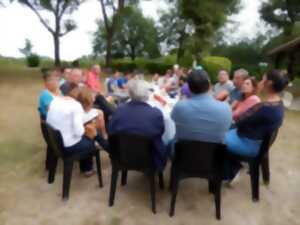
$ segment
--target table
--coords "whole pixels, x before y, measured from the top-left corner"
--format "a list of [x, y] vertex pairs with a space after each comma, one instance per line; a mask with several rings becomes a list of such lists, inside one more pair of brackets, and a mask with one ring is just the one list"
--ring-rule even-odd
[[[171, 117], [171, 113], [173, 108], [179, 99], [177, 98], [171, 98], [166, 94], [159, 90], [155, 90], [155, 91], [151, 93], [149, 99], [147, 103], [153, 107], [157, 108], [162, 112], [164, 121], [165, 129], [165, 131], [162, 137], [162, 139], [165, 145], [166, 145], [175, 138], [176, 129], [175, 124]], [[168, 103], [164, 106], [158, 101], [154, 98], [155, 94], [160, 96]]]

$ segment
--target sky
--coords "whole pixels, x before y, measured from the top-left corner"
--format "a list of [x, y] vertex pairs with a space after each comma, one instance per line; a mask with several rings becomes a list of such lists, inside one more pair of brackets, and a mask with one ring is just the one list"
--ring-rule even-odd
[[[0, 8], [0, 26], [1, 30], [0, 39], [0, 55], [4, 56], [19, 57], [23, 57], [18, 48], [24, 47], [26, 37], [33, 43], [33, 52], [43, 56], [53, 57], [53, 41], [51, 35], [40, 22], [35, 14], [29, 9], [17, 3], [13, 3], [4, 8]], [[92, 53], [92, 33], [97, 29], [95, 21], [102, 18], [101, 10], [99, 1], [95, 0], [89, 0], [80, 6], [79, 10], [73, 13], [72, 17], [77, 23], [78, 28], [65, 36], [61, 40], [61, 58], [65, 60], [73, 60], [82, 56], [87, 55]], [[255, 36], [256, 32], [261, 28], [258, 10], [262, 0], [242, 0], [243, 9], [238, 14], [231, 17], [232, 20], [236, 22], [234, 26], [229, 27], [234, 31], [226, 35], [226, 39], [241, 39], [246, 37], [250, 38]], [[141, 5], [144, 15], [158, 20], [158, 9], [167, 8], [160, 0], [149, 0], [141, 2]], [[42, 12], [42, 15], [48, 17], [51, 25], [51, 15], [46, 12]]]

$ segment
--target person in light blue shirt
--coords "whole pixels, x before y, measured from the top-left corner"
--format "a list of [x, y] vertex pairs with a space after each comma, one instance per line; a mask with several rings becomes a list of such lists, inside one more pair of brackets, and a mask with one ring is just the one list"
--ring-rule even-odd
[[49, 106], [55, 96], [60, 95], [59, 88], [59, 79], [56, 73], [47, 69], [43, 69], [45, 70], [42, 70], [44, 83], [46, 88], [46, 89], [43, 90], [39, 96], [38, 110], [40, 114], [42, 120], [46, 120]]
[[187, 82], [192, 93], [191, 98], [179, 101], [175, 106], [172, 112], [171, 116], [175, 123], [176, 127], [176, 133], [175, 140], [190, 140], [217, 143], [223, 143], [226, 132], [229, 130], [232, 120], [232, 116], [231, 109], [228, 103], [216, 100], [209, 92], [210, 86], [210, 81], [207, 72], [203, 70], [194, 70], [188, 75]]

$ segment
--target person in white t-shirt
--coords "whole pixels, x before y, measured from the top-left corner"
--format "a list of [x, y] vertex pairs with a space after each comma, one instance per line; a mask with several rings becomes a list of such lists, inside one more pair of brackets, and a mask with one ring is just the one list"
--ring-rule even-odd
[[[79, 102], [70, 97], [59, 97], [54, 98], [49, 107], [47, 119], [47, 123], [55, 129], [61, 132], [64, 148], [64, 154], [71, 154], [95, 150], [95, 146], [94, 139], [96, 137], [97, 133], [95, 126], [89, 124], [84, 127], [84, 120], [83, 120], [85, 113], [83, 108]], [[93, 162], [91, 157], [85, 159], [80, 161], [80, 169], [86, 176], [90, 176], [94, 174], [93, 166]], [[78, 94], [78, 89], [74, 88], [70, 93], [72, 95]]]

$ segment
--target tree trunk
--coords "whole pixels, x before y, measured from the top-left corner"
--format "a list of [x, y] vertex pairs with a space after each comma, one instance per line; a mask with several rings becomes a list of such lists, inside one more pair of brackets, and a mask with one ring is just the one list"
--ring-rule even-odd
[[60, 44], [59, 35], [57, 34], [53, 34], [54, 42], [54, 54], [55, 62], [55, 66], [60, 66]]
[[181, 32], [180, 37], [178, 40], [178, 44], [179, 44], [177, 52], [177, 56], [176, 61], [177, 65], [179, 63], [179, 59], [184, 55], [183, 42], [184, 44], [185, 35], [186, 34], [182, 33]]
[[107, 37], [107, 42], [106, 57], [106, 66], [108, 69], [111, 65], [112, 59], [112, 52], [113, 36], [113, 30], [109, 29], [111, 30], [108, 30]]
[[136, 57], [135, 52], [135, 46], [132, 45], [130, 46], [131, 50], [130, 57], [132, 61], [134, 61]]

